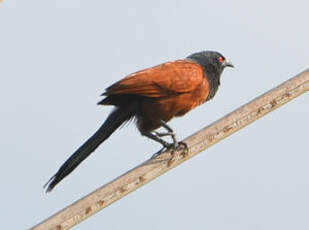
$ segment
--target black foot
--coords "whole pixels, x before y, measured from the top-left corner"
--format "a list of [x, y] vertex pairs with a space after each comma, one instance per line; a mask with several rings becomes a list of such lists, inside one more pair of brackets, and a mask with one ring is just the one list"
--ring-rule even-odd
[[181, 142], [177, 142], [176, 144], [171, 144], [170, 147], [172, 149], [171, 153], [173, 156], [176, 151], [180, 151], [184, 152], [182, 154], [184, 157], [188, 152], [189, 149], [188, 148], [187, 144], [183, 142], [179, 141]]
[[181, 151], [181, 153], [182, 157], [186, 157], [188, 153], [189, 149], [186, 143], [182, 142], [177, 142], [176, 146], [176, 148], [174, 144], [173, 148], [174, 147], [171, 152], [172, 157], [171, 158], [168, 162], [167, 165], [169, 167], [173, 164], [175, 157], [175, 152], [177, 151]]
[[180, 141], [179, 143], [178, 141], [177, 150], [179, 151], [183, 151], [182, 155], [183, 153], [184, 157], [187, 153], [188, 154], [189, 149], [187, 144], [184, 142]]
[[182, 156], [185, 157], [187, 154], [189, 150], [187, 144], [183, 142], [177, 142], [176, 144], [172, 143], [172, 144], [167, 143], [163, 148], [156, 153], [152, 155], [151, 159], [152, 159], [158, 156], [164, 152], [168, 150], [170, 150], [171, 151], [172, 159], [174, 158], [175, 152], [180, 151], [182, 152]]

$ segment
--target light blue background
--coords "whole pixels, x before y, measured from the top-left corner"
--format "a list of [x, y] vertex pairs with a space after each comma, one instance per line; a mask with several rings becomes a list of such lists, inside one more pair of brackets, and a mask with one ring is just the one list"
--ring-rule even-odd
[[[1, 226], [7, 229], [25, 229], [34, 225], [85, 195], [147, 159], [161, 147], [157, 144], [141, 136], [133, 125], [125, 127], [115, 134], [50, 194], [45, 194], [42, 187], [74, 150], [98, 128], [112, 108], [95, 106], [100, 94], [111, 84], [128, 74], [167, 61], [182, 58], [194, 52], [208, 49], [220, 51], [234, 63], [236, 69], [228, 69], [223, 73], [222, 84], [214, 100], [194, 110], [184, 117], [173, 120], [170, 124], [182, 139], [298, 73], [309, 67], [308, 1], [175, 1], [171, 0], [143, 1], [100, 1], [62, 0], [40, 1], [3, 0], [0, 6], [0, 96], [1, 112], [0, 127], [1, 165], [0, 170], [1, 190]], [[309, 99], [307, 93], [263, 118], [114, 204], [79, 225], [73, 229], [189, 229], [237, 230], [257, 229], [309, 229], [308, 134]]]

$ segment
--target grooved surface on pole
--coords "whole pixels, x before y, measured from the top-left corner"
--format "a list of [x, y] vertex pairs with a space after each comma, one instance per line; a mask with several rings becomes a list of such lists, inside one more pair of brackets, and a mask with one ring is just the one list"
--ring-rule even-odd
[[180, 149], [172, 160], [169, 152], [166, 152], [153, 159], [148, 160], [140, 165], [93, 192], [47, 219], [31, 229], [40, 230], [53, 229], [58, 230], [67, 229], [75, 225], [117, 200], [174, 167], [235, 132], [282, 105], [309, 90], [309, 69], [257, 98], [194, 134], [182, 141], [189, 146], [189, 151], [184, 155]]

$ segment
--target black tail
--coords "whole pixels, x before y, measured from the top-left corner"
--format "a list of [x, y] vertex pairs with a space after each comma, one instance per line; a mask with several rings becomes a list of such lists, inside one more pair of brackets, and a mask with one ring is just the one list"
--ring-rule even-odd
[[69, 174], [84, 160], [104, 141], [122, 124], [126, 121], [131, 119], [135, 115], [136, 107], [131, 105], [130, 106], [120, 107], [115, 109], [108, 117], [104, 123], [95, 134], [88, 139], [83, 145], [72, 154], [69, 158], [60, 168], [57, 172], [44, 186], [44, 188], [47, 186], [46, 192], [50, 192], [59, 182]]

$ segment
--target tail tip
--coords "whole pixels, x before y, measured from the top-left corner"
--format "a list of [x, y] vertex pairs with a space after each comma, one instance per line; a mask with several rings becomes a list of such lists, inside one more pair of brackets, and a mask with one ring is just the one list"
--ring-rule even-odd
[[55, 180], [56, 175], [52, 176], [54, 177], [51, 177], [43, 187], [44, 190], [45, 188], [45, 192], [48, 193], [52, 191], [55, 186], [56, 185]]

